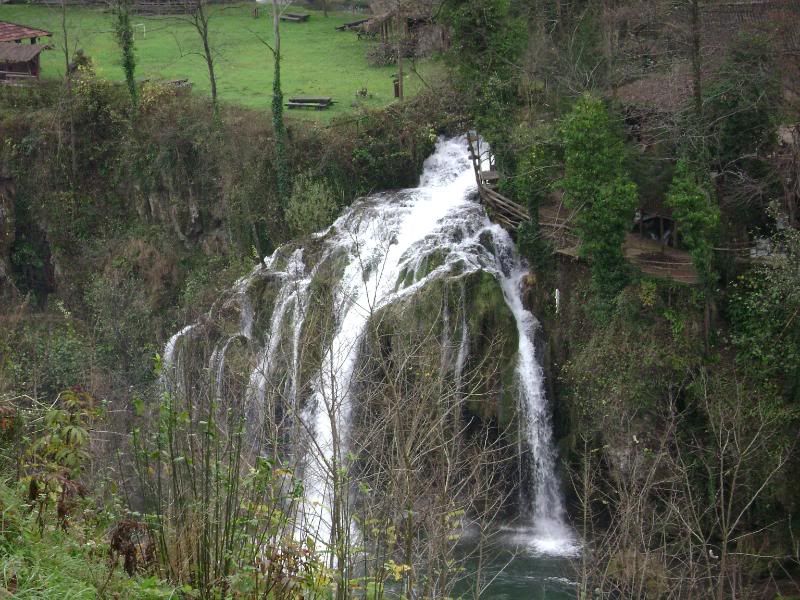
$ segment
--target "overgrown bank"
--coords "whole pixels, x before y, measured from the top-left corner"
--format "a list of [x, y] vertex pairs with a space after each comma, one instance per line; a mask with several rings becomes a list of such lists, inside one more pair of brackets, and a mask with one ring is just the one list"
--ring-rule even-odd
[[[446, 90], [384, 111], [360, 114], [328, 127], [289, 122], [287, 154], [293, 185], [289, 198], [276, 197], [274, 145], [269, 121], [264, 116], [236, 109], [225, 110], [216, 121], [208, 104], [155, 85], [143, 88], [138, 114], [131, 117], [124, 90], [85, 73], [76, 81], [74, 99], [63, 99], [59, 86], [43, 87], [33, 93], [12, 88], [0, 89], [8, 103], [0, 127], [5, 141], [2, 158], [4, 224], [10, 224], [4, 238], [0, 286], [8, 307], [20, 305], [19, 327], [9, 329], [4, 366], [6, 388], [46, 395], [57, 393], [68, 380], [83, 385], [106, 385], [105, 395], [152, 378], [152, 356], [176, 326], [197, 316], [219, 292], [284, 241], [325, 228], [351, 199], [371, 191], [414, 185], [438, 130], [454, 123]], [[42, 327], [52, 328], [51, 340], [46, 345], [36, 332]], [[30, 321], [24, 314], [44, 309], [49, 318]]]
[[[532, 261], [531, 303], [543, 324], [544, 350], [573, 521], [585, 544], [576, 571], [579, 597], [668, 598], [769, 598], [798, 593], [797, 506], [792, 489], [800, 467], [797, 449], [800, 381], [797, 210], [800, 205], [797, 70], [788, 58], [793, 43], [784, 28], [799, 19], [799, 11], [753, 2], [743, 14], [741, 4], [639, 1], [607, 3], [491, 0], [445, 3], [460, 49], [450, 57], [455, 82], [466, 98], [475, 123], [493, 150], [498, 191], [527, 208], [532, 218], [518, 229], [518, 247]], [[699, 285], [686, 286], [643, 276], [625, 260], [623, 241], [632, 234], [655, 240], [652, 259], [669, 262], [661, 248], [680, 246], [691, 258]], [[581, 261], [551, 253], [566, 234]], [[562, 214], [562, 222], [539, 223], [540, 208], [544, 214]]]

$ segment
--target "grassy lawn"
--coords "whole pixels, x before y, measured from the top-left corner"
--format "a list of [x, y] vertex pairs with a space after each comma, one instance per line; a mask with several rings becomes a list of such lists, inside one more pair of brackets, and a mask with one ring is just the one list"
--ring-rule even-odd
[[[308, 12], [312, 15], [306, 23], [281, 23], [283, 95], [320, 95], [333, 97], [337, 104], [327, 111], [300, 109], [289, 114], [326, 121], [348, 112], [358, 105], [381, 107], [393, 101], [392, 75], [395, 67], [369, 67], [365, 57], [369, 42], [358, 40], [355, 33], [335, 31], [334, 27], [360, 17], [350, 13], [331, 13], [326, 19], [321, 12], [292, 9], [296, 12]], [[222, 101], [259, 109], [268, 109], [271, 101], [272, 77], [272, 55], [262, 41], [272, 42], [270, 6], [260, 5], [260, 18], [252, 18], [254, 2], [237, 5], [215, 6], [211, 24], [211, 40], [216, 52], [216, 69], [219, 96]], [[136, 36], [137, 78], [172, 79], [188, 78], [192, 82], [195, 93], [208, 94], [210, 87], [198, 35], [188, 22], [178, 16], [154, 17], [134, 16]], [[92, 59], [98, 75], [116, 81], [123, 81], [118, 49], [113, 36], [113, 15], [101, 9], [68, 7], [67, 20], [71, 49], [82, 48]], [[64, 64], [60, 9], [51, 7], [0, 4], [0, 19], [53, 31], [53, 49], [42, 54], [43, 77], [54, 78], [63, 76]], [[435, 78], [440, 70], [435, 60], [417, 63], [418, 71], [425, 80]], [[412, 95], [425, 86], [417, 75], [409, 72], [405, 79], [407, 95]], [[356, 92], [365, 87], [372, 97], [357, 99]]]

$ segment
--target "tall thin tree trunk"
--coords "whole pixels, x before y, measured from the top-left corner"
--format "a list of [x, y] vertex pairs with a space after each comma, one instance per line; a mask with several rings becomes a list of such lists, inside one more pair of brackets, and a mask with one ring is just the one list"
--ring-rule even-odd
[[272, 116], [275, 139], [276, 183], [279, 205], [284, 206], [288, 198], [289, 191], [288, 172], [288, 167], [286, 159], [286, 132], [283, 117], [283, 96], [281, 86], [280, 64], [281, 58], [280, 23], [280, 13], [278, 0], [272, 0], [273, 12], [274, 43], [273, 48], [274, 68], [273, 87]]
[[138, 92], [135, 77], [135, 70], [134, 35], [131, 22], [130, 0], [118, 0], [116, 7], [116, 13], [117, 20], [115, 24], [115, 34], [121, 53], [121, 62], [130, 96], [133, 109], [135, 112], [138, 101]]
[[206, 54], [206, 60], [209, 73], [210, 87], [211, 91], [212, 104], [215, 114], [218, 110], [217, 87], [215, 75], [213, 59], [207, 37], [203, 39], [204, 51]]
[[194, 22], [202, 41], [205, 59], [209, 75], [209, 80], [211, 91], [212, 108], [215, 116], [218, 114], [218, 108], [217, 85], [214, 64], [214, 60], [209, 37], [209, 16], [205, 13], [204, 4], [204, 0], [198, 0], [194, 17]]
[[402, 15], [402, 11], [398, 6], [397, 21], [397, 54], [398, 76], [398, 96], [401, 101], [404, 97], [404, 84], [403, 43], [405, 36], [405, 24]]
[[689, 0], [690, 4], [691, 49], [692, 77], [693, 95], [695, 112], [698, 119], [702, 114], [702, 77], [700, 15], [699, 0]]
[[73, 186], [77, 179], [78, 168], [77, 164], [76, 137], [73, 100], [72, 93], [72, 74], [70, 71], [69, 41], [66, 17], [66, 0], [61, 0], [61, 20], [63, 40], [63, 47], [65, 63], [65, 89], [67, 98], [68, 108], [69, 130], [69, 142], [71, 158], [71, 178]]

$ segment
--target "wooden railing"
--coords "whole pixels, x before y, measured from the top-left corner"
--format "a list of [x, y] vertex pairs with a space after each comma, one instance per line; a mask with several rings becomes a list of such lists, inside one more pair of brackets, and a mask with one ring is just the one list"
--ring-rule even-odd
[[34, 75], [27, 73], [0, 71], [0, 84], [7, 85], [26, 85], [38, 83], [39, 79], [36, 75]]
[[486, 206], [491, 218], [513, 233], [518, 229], [519, 225], [529, 219], [529, 214], [526, 208], [509, 199], [497, 192], [493, 184], [498, 180], [499, 176], [494, 170], [482, 170], [482, 154], [480, 148], [480, 138], [474, 134], [467, 135], [470, 158], [472, 162], [482, 203]]

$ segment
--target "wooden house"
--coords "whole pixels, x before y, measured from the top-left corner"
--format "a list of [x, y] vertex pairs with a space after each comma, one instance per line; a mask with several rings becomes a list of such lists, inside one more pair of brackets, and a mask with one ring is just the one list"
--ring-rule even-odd
[[40, 44], [22, 44], [10, 42], [0, 42], [0, 81], [5, 83], [23, 81], [27, 79], [38, 79], [40, 74], [40, 53], [48, 47]]
[[4, 83], [11, 83], [34, 79], [38, 79], [40, 74], [40, 53], [50, 46], [36, 42], [43, 38], [52, 36], [51, 32], [13, 23], [0, 21], [0, 81]]
[[445, 28], [435, 22], [431, 3], [417, 0], [371, 0], [370, 7], [373, 16], [358, 26], [361, 31], [373, 37], [379, 38], [385, 45], [398, 36], [413, 48], [412, 55], [423, 56], [446, 49], [448, 42]]

